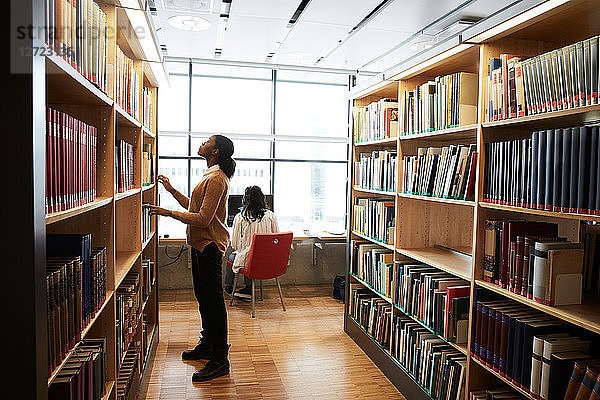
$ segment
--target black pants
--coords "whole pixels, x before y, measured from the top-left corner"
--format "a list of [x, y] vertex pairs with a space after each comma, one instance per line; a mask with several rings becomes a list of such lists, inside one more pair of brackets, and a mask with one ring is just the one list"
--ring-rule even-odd
[[[232, 268], [228, 267], [225, 270], [225, 286], [233, 286], [234, 279], [235, 275]], [[244, 282], [246, 287], [251, 287], [252, 283], [252, 280], [242, 275], [244, 278]], [[229, 257], [229, 261], [233, 262], [235, 258], [236, 252], [232, 252]]]
[[202, 252], [192, 247], [192, 273], [194, 292], [199, 305], [199, 310], [202, 322], [202, 330], [201, 334], [203, 342], [212, 344], [217, 349], [225, 349], [227, 346], [227, 314], [223, 295], [222, 282], [222, 253], [214, 243], [209, 243]]

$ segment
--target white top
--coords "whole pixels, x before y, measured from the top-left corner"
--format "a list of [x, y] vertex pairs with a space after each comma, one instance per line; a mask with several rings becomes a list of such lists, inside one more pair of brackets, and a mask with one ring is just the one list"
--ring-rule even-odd
[[231, 244], [232, 247], [237, 253], [232, 266], [233, 271], [237, 273], [239, 269], [247, 265], [248, 255], [250, 249], [252, 238], [255, 233], [277, 233], [279, 230], [277, 219], [274, 213], [270, 210], [266, 210], [264, 215], [260, 221], [250, 222], [243, 218], [241, 212], [234, 217]]

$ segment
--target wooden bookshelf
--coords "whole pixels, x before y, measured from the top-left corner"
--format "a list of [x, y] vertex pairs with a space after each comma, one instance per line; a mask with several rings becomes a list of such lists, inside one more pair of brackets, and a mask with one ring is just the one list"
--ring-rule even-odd
[[372, 194], [377, 195], [383, 196], [394, 197], [396, 194], [396, 192], [385, 191], [372, 189], [362, 188], [363, 187], [354, 186], [354, 191], [358, 193]]
[[443, 129], [417, 133], [402, 134], [399, 138], [402, 141], [426, 139], [431, 141], [436, 140], [448, 140], [448, 138], [455, 139], [476, 139], [479, 126], [478, 124], [471, 124], [469, 125], [459, 126]]
[[[142, 257], [154, 261], [153, 280], [147, 297], [142, 301], [134, 342], [142, 342], [142, 334], [147, 335], [147, 348], [140, 350], [142, 381], [157, 344], [159, 335], [157, 266], [158, 238], [157, 217], [152, 217], [150, 236], [143, 242], [141, 232], [141, 203], [157, 204], [158, 188], [156, 184], [141, 185], [142, 163], [142, 143], [151, 142], [152, 147], [155, 183], [158, 160], [157, 109], [158, 86], [150, 65], [138, 51], [142, 47], [133, 29], [127, 39], [127, 51], [140, 75], [138, 104], [142, 105], [142, 85], [152, 91], [152, 129], [141, 125], [144, 110], [140, 107], [140, 121], [115, 103], [116, 77], [116, 45], [123, 46], [124, 37], [119, 27], [129, 23], [127, 15], [115, 1], [96, 2], [107, 15], [108, 29], [117, 34], [109, 35], [107, 43], [107, 87], [105, 92], [89, 80], [67, 61], [56, 55], [30, 57], [29, 63], [37, 66], [29, 76], [29, 85], [20, 89], [33, 111], [22, 113], [30, 123], [39, 115], [41, 119], [31, 125], [29, 137], [26, 147], [31, 146], [33, 133], [33, 157], [29, 160], [35, 174], [32, 187], [22, 190], [34, 199], [32, 217], [37, 228], [35, 236], [36, 259], [28, 273], [28, 281], [15, 277], [22, 294], [35, 299], [36, 308], [20, 311], [27, 318], [18, 324], [36, 326], [33, 337], [26, 338], [34, 356], [28, 361], [35, 367], [20, 371], [31, 378], [21, 394], [23, 398], [46, 398], [48, 390], [67, 362], [68, 356], [51, 372], [47, 372], [46, 357], [48, 350], [46, 327], [47, 322], [45, 261], [46, 235], [58, 233], [92, 233], [92, 247], [106, 246], [107, 268], [106, 297], [79, 333], [82, 338], [105, 338], [106, 382], [104, 400], [116, 399], [116, 381], [118, 377], [115, 321], [117, 317], [117, 293], [128, 272], [138, 272], [142, 279]], [[86, 204], [46, 215], [44, 211], [45, 135], [45, 119], [47, 106], [65, 113], [97, 129], [96, 199]], [[122, 193], [116, 192], [115, 149], [119, 139], [126, 139], [134, 145], [134, 188]], [[31, 16], [44, 22], [44, 1], [35, 0]], [[148, 325], [144, 334], [141, 321], [144, 314]], [[27, 287], [36, 287], [30, 297]], [[73, 354], [78, 350], [75, 346], [68, 354]], [[28, 358], [30, 353], [23, 353], [21, 358]], [[44, 46], [34, 41], [32, 46]], [[35, 21], [32, 26], [41, 25]]]
[[[397, 252], [405, 256], [449, 273], [453, 275], [469, 281], [471, 280], [472, 260], [470, 256], [444, 249], [435, 247], [428, 248], [408, 249], [400, 248], [396, 248]], [[461, 249], [465, 252], [470, 252], [469, 249]]]
[[90, 211], [94, 210], [98, 208], [103, 207], [112, 203], [113, 199], [112, 197], [101, 197], [96, 199], [96, 200], [86, 204], [66, 210], [48, 214], [46, 216], [46, 225], [52, 224], [61, 221], [65, 220]]
[[375, 140], [357, 142], [353, 144], [358, 147], [369, 146], [383, 146], [385, 145], [390, 146], [395, 145], [399, 138], [395, 137], [390, 137], [392, 138], [388, 138]]
[[417, 195], [406, 193], [398, 192], [398, 196], [402, 198], [411, 199], [441, 203], [456, 205], [460, 205], [470, 207], [475, 207], [475, 202], [473, 201], [462, 200], [447, 198], [438, 197], [430, 196]]
[[[401, 159], [405, 155], [416, 155], [419, 147], [439, 147], [455, 144], [476, 144], [478, 153], [475, 201], [465, 201], [401, 193], [400, 181], [395, 198], [396, 217], [394, 245], [395, 261], [413, 260], [433, 267], [469, 282], [472, 294], [476, 291], [498, 298], [516, 302], [580, 328], [592, 334], [600, 334], [600, 298], [584, 295], [583, 304], [553, 307], [539, 303], [483, 280], [484, 240], [484, 224], [486, 219], [506, 219], [515, 218], [533, 221], [557, 222], [560, 234], [572, 241], [582, 240], [581, 228], [585, 221], [600, 222], [600, 215], [557, 212], [509, 206], [484, 202], [485, 144], [491, 142], [525, 138], [535, 130], [570, 127], [600, 122], [600, 104], [592, 105], [485, 123], [485, 93], [489, 59], [503, 53], [520, 55], [527, 58], [600, 34], [600, 27], [596, 22], [600, 16], [600, 8], [593, 0], [576, 0], [560, 4], [531, 19], [507, 25], [506, 31], [494, 34], [468, 46], [449, 49], [417, 64], [407, 66], [405, 71], [395, 71], [393, 79], [397, 79], [398, 97], [390, 96], [390, 80], [350, 92], [353, 105], [364, 106], [381, 98], [400, 98], [401, 91], [409, 90], [437, 76], [463, 71], [477, 74], [479, 79], [477, 117], [476, 123], [458, 127], [412, 134], [398, 134], [398, 138], [362, 143], [353, 142], [350, 162], [356, 162], [358, 154], [381, 149], [396, 150], [398, 157], [398, 177], [403, 176]], [[468, 343], [456, 349], [468, 357], [464, 398], [468, 398], [471, 391], [504, 385], [525, 399], [533, 399], [529, 392], [485, 365], [471, 353], [471, 331], [476, 319], [470, 311]], [[389, 368], [387, 352], [379, 352], [362, 337], [364, 331], [357, 329], [351, 317], [347, 316], [345, 323], [346, 331], [381, 369]], [[381, 192], [349, 187], [349, 205], [354, 205], [356, 198], [382, 199]], [[387, 302], [394, 301], [375, 290], [369, 283], [353, 275], [348, 265], [348, 282], [367, 288]], [[391, 356], [396, 375], [416, 384], [408, 372]], [[391, 248], [365, 236], [349, 230], [348, 240], [362, 240]], [[349, 244], [348, 262], [353, 263], [353, 246]], [[567, 21], [582, 21], [570, 29]], [[405, 380], [404, 386], [398, 386], [402, 392], [410, 386]], [[350, 212], [348, 226], [353, 227], [353, 216]], [[401, 313], [401, 309], [394, 304], [396, 312]], [[471, 311], [474, 304], [471, 297]]]
[[390, 250], [394, 250], [394, 245], [392, 244], [382, 242], [376, 239], [358, 232], [352, 230], [352, 234], [359, 238], [370, 242], [381, 246]]
[[583, 214], [563, 212], [557, 212], [521, 207], [510, 206], [484, 202], [483, 201], [479, 203], [481, 208], [493, 210], [507, 211], [515, 213], [519, 213], [533, 215], [548, 217], [554, 219], [566, 219], [582, 221], [593, 221], [600, 222], [600, 215]]

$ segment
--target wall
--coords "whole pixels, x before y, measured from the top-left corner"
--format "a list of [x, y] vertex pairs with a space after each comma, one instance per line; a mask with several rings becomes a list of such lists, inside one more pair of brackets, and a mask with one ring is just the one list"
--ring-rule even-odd
[[[280, 284], [284, 285], [297, 284], [332, 284], [335, 275], [345, 275], [345, 243], [324, 243], [323, 249], [316, 249], [317, 255], [317, 263], [313, 267], [312, 252], [313, 243], [310, 239], [306, 241], [295, 241], [292, 247], [290, 255], [290, 263], [286, 274], [280, 278]], [[174, 257], [178, 255], [181, 248], [181, 244], [164, 246], [159, 244], [158, 260], [160, 269], [158, 276], [159, 289], [171, 289], [192, 288], [191, 273], [188, 264], [188, 251], [186, 245], [179, 259], [171, 265], [166, 265], [173, 262], [165, 253], [165, 247], [169, 256]], [[262, 285], [275, 285], [275, 280], [264, 281]]]

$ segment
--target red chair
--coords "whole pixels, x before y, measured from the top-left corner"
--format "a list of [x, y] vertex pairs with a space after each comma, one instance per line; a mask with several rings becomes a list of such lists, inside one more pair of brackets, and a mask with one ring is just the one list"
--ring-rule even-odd
[[[278, 278], [286, 273], [289, 259], [293, 236], [293, 232], [282, 232], [278, 233], [254, 234], [252, 240], [248, 258], [248, 266], [237, 271], [252, 280], [252, 318], [255, 318], [255, 280], [275, 279], [278, 289], [283, 311], [286, 311]], [[233, 303], [238, 275], [239, 274], [235, 274], [233, 285], [233, 292], [231, 296], [230, 307]], [[261, 301], [262, 299], [262, 281], [261, 283]]]

